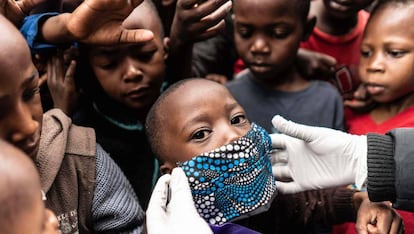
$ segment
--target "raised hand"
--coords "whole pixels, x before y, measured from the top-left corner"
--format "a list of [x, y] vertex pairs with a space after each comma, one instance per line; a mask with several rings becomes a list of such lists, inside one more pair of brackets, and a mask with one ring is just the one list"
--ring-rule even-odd
[[0, 14], [2, 14], [9, 20], [17, 27], [19, 27], [23, 20], [25, 16], [27, 16], [33, 8], [39, 4], [44, 2], [48, 0], [18, 0], [20, 1], [12, 0], [0, 0]]
[[219, 30], [224, 28], [225, 24], [224, 19], [227, 14], [231, 9], [233, 3], [229, 0], [213, 0], [209, 1], [191, 0], [178, 0], [176, 4], [176, 9], [170, 35], [172, 46], [181, 46], [189, 42], [193, 43], [199, 41], [206, 39], [215, 35]]
[[59, 53], [58, 55], [52, 57], [48, 60], [47, 67], [47, 84], [54, 103], [54, 107], [60, 109], [69, 116], [74, 113], [73, 112], [76, 107], [79, 95], [77, 92], [74, 77], [76, 66], [75, 60], [71, 60], [67, 61], [70, 65], [66, 66], [64, 61], [63, 54]]
[[122, 27], [123, 20], [132, 12], [134, 8], [140, 4], [144, 0], [85, 0], [82, 4], [77, 7], [67, 19], [66, 26], [69, 34], [76, 40], [86, 43], [105, 45], [109, 45], [121, 43], [140, 43], [148, 41], [153, 38], [152, 32], [144, 29], [126, 29]]

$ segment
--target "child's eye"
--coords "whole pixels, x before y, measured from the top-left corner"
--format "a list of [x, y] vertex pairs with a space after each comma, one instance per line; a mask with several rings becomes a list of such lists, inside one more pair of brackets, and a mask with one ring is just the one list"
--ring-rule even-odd
[[40, 90], [39, 87], [37, 87], [35, 88], [30, 90], [26, 90], [23, 94], [23, 99], [24, 101], [28, 101], [32, 99], [37, 93], [39, 93]]
[[245, 123], [247, 120], [246, 116], [242, 114], [240, 114], [236, 116], [231, 119], [231, 121], [230, 121], [232, 125], [241, 124], [241, 123]]
[[199, 130], [194, 133], [191, 137], [192, 140], [201, 140], [207, 137], [211, 132], [211, 130], [205, 129], [201, 129], [203, 130]]
[[241, 37], [246, 39], [251, 37], [252, 35], [252, 30], [247, 27], [238, 27], [237, 31], [240, 36]]
[[390, 56], [395, 58], [399, 58], [405, 55], [406, 53], [405, 51], [397, 50], [392, 50], [387, 52]]
[[150, 61], [153, 57], [157, 50], [152, 50], [152, 51], [137, 53], [135, 57], [139, 60], [145, 62], [146, 62]]
[[104, 63], [100, 65], [101, 68], [105, 70], [110, 70], [116, 67], [117, 63], [118, 62], [113, 61], [109, 61], [111, 62]]
[[287, 37], [290, 33], [290, 31], [286, 29], [274, 28], [276, 29], [273, 29], [270, 33], [273, 38], [279, 39], [283, 39]]
[[372, 54], [372, 52], [368, 50], [361, 50], [360, 53], [361, 57], [365, 57], [366, 58], [371, 56]]

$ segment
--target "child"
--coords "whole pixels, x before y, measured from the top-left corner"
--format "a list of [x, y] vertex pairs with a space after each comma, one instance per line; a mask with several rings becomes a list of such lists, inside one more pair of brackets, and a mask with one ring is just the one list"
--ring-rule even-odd
[[240, 0], [234, 3], [234, 37], [237, 51], [248, 68], [226, 85], [232, 94], [240, 104], [244, 107], [249, 118], [262, 126], [268, 131], [272, 132], [271, 119], [276, 114], [280, 114], [298, 122], [338, 129], [343, 129], [343, 110], [341, 96], [329, 83], [320, 81], [308, 81], [296, 68], [295, 62], [300, 42], [305, 40], [312, 29], [314, 21], [307, 19], [310, 1], [267, 0], [263, 1], [249, 0]]
[[0, 233], [15, 234], [27, 233], [38, 234], [47, 234], [60, 233], [58, 229], [58, 222], [55, 215], [50, 210], [46, 208], [42, 199], [40, 180], [36, 169], [32, 161], [21, 151], [4, 141], [0, 139], [0, 189], [2, 192], [0, 195]]
[[[378, 104], [369, 113], [351, 116], [347, 121], [348, 128], [348, 132], [354, 134], [363, 135], [369, 132], [374, 132], [384, 134], [394, 128], [409, 127], [414, 127], [414, 53], [412, 50], [414, 47], [414, 28], [412, 25], [414, 18], [414, 1], [406, 1], [395, 0], [391, 1], [379, 1], [377, 6], [375, 6], [368, 23], [361, 44], [361, 54], [359, 72], [362, 82], [366, 87], [373, 100]], [[407, 212], [400, 212], [406, 225], [406, 233], [414, 233], [414, 214]]]
[[0, 138], [5, 140], [22, 150], [35, 162], [40, 175], [42, 189], [46, 194], [47, 200], [45, 205], [56, 213], [62, 233], [111, 232], [123, 232], [138, 233], [142, 228], [143, 212], [134, 193], [124, 175], [95, 140], [95, 134], [92, 129], [79, 127], [72, 125], [70, 119], [60, 111], [56, 109], [44, 114], [42, 110], [38, 90], [38, 74], [31, 60], [30, 51], [25, 40], [16, 28], [1, 15], [0, 20], [0, 30], [5, 33], [1, 38], [0, 69], [3, 73], [0, 77], [0, 111]]
[[84, 99], [79, 108], [74, 114], [73, 120], [76, 124], [94, 128], [97, 135], [97, 140], [120, 167], [127, 177], [139, 198], [142, 207], [146, 209], [154, 182], [157, 177], [158, 167], [143, 130], [143, 126], [147, 112], [160, 94], [165, 75], [165, 61], [168, 55], [168, 38], [164, 36], [160, 19], [151, 1], [145, 0], [125, 19], [122, 26], [128, 29], [144, 28], [153, 31], [154, 39], [145, 43], [108, 46], [101, 46], [90, 44], [81, 44], [77, 73], [75, 78], [84, 94]]
[[275, 191], [269, 158], [271, 140], [262, 128], [249, 122], [242, 107], [237, 103], [225, 87], [215, 82], [204, 79], [189, 79], [175, 84], [163, 93], [151, 109], [146, 119], [146, 131], [153, 150], [161, 162], [160, 170], [163, 174], [170, 173], [178, 164], [182, 167], [188, 177], [198, 212], [209, 223], [213, 225], [219, 225], [232, 220], [261, 212], [269, 207]]
[[[314, 78], [330, 80], [337, 86], [344, 98], [345, 104], [358, 109], [369, 106], [369, 102], [366, 103], [362, 100], [358, 101], [352, 97], [360, 84], [360, 79], [358, 76], [359, 52], [359, 47], [365, 26], [369, 16], [368, 12], [363, 9], [369, 6], [374, 0], [353, 0], [344, 2], [331, 0], [316, 0], [312, 1], [310, 13], [309, 15], [317, 18], [316, 25], [311, 34], [308, 40], [301, 43], [301, 48], [326, 54], [331, 56], [336, 59], [335, 76], [333, 80], [322, 77], [316, 77]], [[361, 89], [355, 94], [360, 98], [366, 96], [360, 93], [365, 90]], [[348, 114], [349, 110], [345, 112]]]

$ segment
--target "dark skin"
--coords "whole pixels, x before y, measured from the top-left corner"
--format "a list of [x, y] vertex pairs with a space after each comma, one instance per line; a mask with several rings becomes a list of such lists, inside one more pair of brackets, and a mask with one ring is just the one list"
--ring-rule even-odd
[[172, 169], [176, 167], [176, 162], [183, 162], [204, 152], [207, 152], [214, 149], [231, 142], [245, 135], [250, 128], [250, 124], [246, 117], [244, 110], [236, 101], [225, 87], [215, 82], [204, 79], [195, 79], [184, 84], [168, 96], [159, 107], [158, 115], [168, 116], [163, 123], [163, 133], [160, 140], [160, 151], [166, 154], [160, 156], [164, 163], [160, 167], [161, 173], [170, 173]]
[[295, 63], [300, 42], [306, 39], [313, 27], [312, 21], [305, 22], [296, 12], [296, 9], [290, 5], [289, 1], [274, 1], [268, 0], [264, 3], [250, 0], [241, 0], [236, 3], [234, 7], [234, 16], [233, 18], [235, 31], [234, 35], [236, 48], [239, 55], [243, 61], [253, 74], [255, 81], [262, 85], [276, 90], [287, 91], [297, 91], [302, 90], [308, 87], [309, 83], [297, 70]]

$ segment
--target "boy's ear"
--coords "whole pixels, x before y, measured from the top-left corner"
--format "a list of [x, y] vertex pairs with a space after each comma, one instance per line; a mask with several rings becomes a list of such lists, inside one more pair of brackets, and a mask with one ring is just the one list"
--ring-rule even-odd
[[168, 58], [169, 54], [170, 42], [170, 38], [168, 37], [164, 37], [163, 41], [164, 53], [164, 60], [166, 60]]
[[175, 166], [173, 166], [169, 163], [165, 163], [167, 162], [163, 163], [160, 167], [160, 171], [161, 175], [167, 174], [171, 174], [171, 173]]
[[317, 20], [316, 16], [310, 16], [312, 17], [308, 17], [306, 24], [305, 23], [304, 34], [302, 40], [303, 41], [307, 41], [312, 33], [314, 28], [316, 24], [316, 20]]

